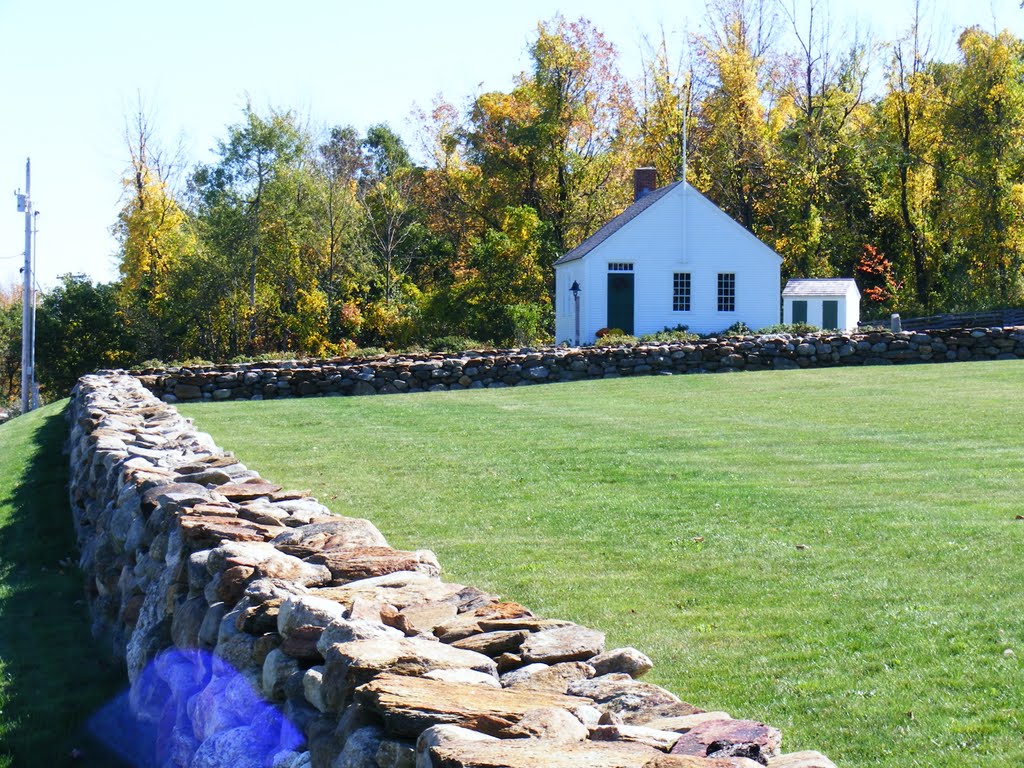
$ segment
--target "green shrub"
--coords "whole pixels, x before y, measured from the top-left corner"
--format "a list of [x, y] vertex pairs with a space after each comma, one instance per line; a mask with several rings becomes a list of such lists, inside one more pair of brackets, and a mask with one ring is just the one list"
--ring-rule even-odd
[[610, 333], [596, 340], [594, 346], [599, 347], [610, 347], [630, 345], [635, 345], [638, 341], [636, 336], [625, 334], [617, 329], [611, 329], [617, 333]]
[[737, 321], [737, 322], [720, 332], [715, 334], [709, 334], [709, 336], [718, 337], [729, 337], [753, 335], [754, 331], [742, 321]]
[[349, 353], [348, 357], [359, 358], [366, 358], [383, 356], [387, 354], [387, 350], [381, 347], [357, 347]]
[[797, 335], [802, 335], [819, 332], [821, 329], [807, 323], [792, 323], [790, 324], [781, 323], [770, 325], [762, 328], [757, 331], [758, 334], [779, 334], [783, 333]]
[[486, 346], [477, 340], [468, 337], [452, 335], [438, 338], [431, 341], [428, 346], [430, 352], [460, 352], [472, 349], [480, 349]]
[[678, 325], [673, 328], [666, 327], [661, 331], [649, 334], [642, 335], [638, 338], [640, 342], [669, 342], [692, 341], [699, 339], [699, 335], [688, 331], [688, 326], [682, 325]]

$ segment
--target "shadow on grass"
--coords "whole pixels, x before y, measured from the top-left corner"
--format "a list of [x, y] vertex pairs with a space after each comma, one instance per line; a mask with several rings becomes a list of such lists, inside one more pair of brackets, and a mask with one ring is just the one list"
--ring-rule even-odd
[[123, 766], [87, 735], [83, 726], [88, 716], [127, 684], [122, 666], [91, 637], [66, 488], [67, 469], [63, 446], [65, 437], [64, 408], [20, 417], [37, 420], [35, 426], [28, 421], [17, 434], [10, 423], [6, 427], [8, 465], [22, 477], [0, 478], [0, 626], [0, 652], [5, 680], [0, 681], [0, 766]]

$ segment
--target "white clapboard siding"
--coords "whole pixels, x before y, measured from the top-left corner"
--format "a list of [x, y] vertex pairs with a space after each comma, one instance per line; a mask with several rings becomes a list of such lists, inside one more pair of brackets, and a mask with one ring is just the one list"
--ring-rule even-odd
[[[580, 283], [581, 342], [593, 342], [597, 330], [607, 326], [607, 278], [609, 262], [634, 264], [634, 331], [638, 336], [681, 324], [698, 333], [718, 332], [740, 320], [755, 329], [780, 322], [780, 257], [689, 185], [678, 184], [583, 256], [556, 266], [556, 343], [573, 339], [573, 305], [568, 290], [574, 280]], [[673, 274], [687, 271], [691, 276], [691, 308], [689, 312], [672, 311]], [[718, 312], [718, 273], [735, 273], [736, 293], [735, 312]]]

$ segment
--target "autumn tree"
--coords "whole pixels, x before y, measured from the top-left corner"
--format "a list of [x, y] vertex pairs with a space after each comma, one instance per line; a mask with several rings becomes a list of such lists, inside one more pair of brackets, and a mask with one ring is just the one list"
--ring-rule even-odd
[[977, 306], [1009, 305], [1024, 302], [1024, 108], [1024, 42], [1007, 31], [992, 35], [975, 26], [964, 31], [958, 41], [963, 62], [949, 88], [949, 102], [944, 125], [957, 149], [947, 194], [955, 196], [956, 206], [950, 208], [949, 226], [958, 234], [958, 260], [963, 266], [953, 298]]
[[929, 59], [929, 41], [919, 0], [915, 3], [913, 22], [908, 32], [890, 46], [886, 90], [878, 105], [875, 129], [876, 165], [882, 172], [874, 209], [876, 216], [891, 217], [899, 222], [899, 238], [894, 244], [900, 253], [909, 254], [909, 260], [902, 272], [912, 276], [913, 295], [917, 305], [927, 311], [932, 309], [937, 298], [938, 260], [936, 254], [934, 215], [936, 207], [935, 166], [945, 140], [941, 124], [944, 97], [936, 80], [934, 66]]
[[208, 247], [218, 256], [227, 279], [224, 309], [231, 314], [229, 347], [233, 355], [242, 349], [250, 354], [288, 341], [272, 330], [282, 320], [283, 304], [295, 300], [297, 288], [295, 258], [300, 252], [293, 220], [303, 204], [304, 162], [308, 138], [292, 112], [271, 110], [265, 117], [248, 105], [243, 112], [243, 122], [229, 128], [227, 139], [217, 142], [217, 163], [197, 168], [192, 181]]
[[788, 1], [780, 4], [797, 46], [796, 54], [790, 56], [781, 83], [781, 94], [789, 109], [779, 137], [782, 172], [777, 207], [787, 234], [775, 243], [786, 261], [787, 273], [798, 276], [823, 277], [851, 270], [865, 235], [853, 225], [864, 220], [868, 210], [863, 163], [864, 152], [856, 145], [863, 134], [861, 119], [867, 117], [866, 84], [871, 47], [854, 29], [836, 32], [827, 0]]
[[155, 141], [150, 118], [141, 105], [130, 123], [125, 124], [125, 141], [130, 161], [123, 180], [123, 204], [113, 231], [120, 248], [118, 303], [125, 322], [145, 357], [166, 357], [174, 347], [178, 322], [177, 301], [171, 290], [175, 270], [194, 255], [197, 245], [192, 223], [177, 199], [172, 182], [175, 164]]
[[635, 167], [648, 166], [656, 168], [659, 183], [668, 183], [681, 177], [684, 151], [689, 155], [699, 152], [701, 135], [697, 132], [698, 118], [694, 108], [694, 74], [692, 64], [681, 56], [673, 58], [666, 38], [664, 33], [655, 45], [645, 40], [644, 68], [637, 98], [637, 134], [635, 156]]
[[709, 32], [695, 38], [694, 42], [701, 64], [702, 88], [706, 93], [699, 107], [699, 128], [702, 151], [694, 156], [694, 183], [745, 228], [763, 237], [768, 234], [770, 214], [768, 200], [775, 176], [775, 136], [779, 127], [772, 90], [775, 68], [771, 48], [775, 19], [766, 0], [713, 0], [708, 7]]

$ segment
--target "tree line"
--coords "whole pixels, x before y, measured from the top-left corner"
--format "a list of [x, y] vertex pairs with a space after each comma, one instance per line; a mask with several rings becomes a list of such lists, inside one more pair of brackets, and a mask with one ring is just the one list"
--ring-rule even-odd
[[[529, 66], [508, 90], [480, 93], [459, 106], [440, 97], [427, 109], [417, 109], [414, 147], [385, 123], [362, 132], [345, 125], [314, 131], [295, 110], [246, 108], [218, 141], [212, 162], [181, 169], [159, 150], [142, 109], [125, 132], [129, 158], [123, 206], [113, 229], [120, 247], [120, 280], [107, 286], [72, 276], [43, 300], [42, 317], [90, 294], [114, 319], [98, 351], [109, 364], [197, 357], [220, 360], [278, 352], [331, 356], [362, 347], [411, 347], [441, 339], [520, 344], [552, 339], [553, 261], [631, 203], [631, 169], [654, 165], [663, 184], [678, 179], [685, 166], [688, 181], [783, 257], [783, 277], [855, 276], [864, 291], [866, 316], [964, 311], [1024, 304], [1024, 42], [1010, 33], [964, 28], [950, 61], [935, 56], [920, 8], [904, 37], [882, 45], [836, 27], [822, 1], [809, 0], [801, 6], [766, 0], [710, 0], [703, 32], [692, 36], [681, 55], [663, 38], [644, 42], [643, 73], [633, 80], [622, 73], [617, 52], [594, 23], [557, 17], [539, 24], [529, 46]], [[52, 352], [74, 356], [83, 347], [67, 335], [66, 349]], [[11, 368], [0, 361], [0, 387]]]

